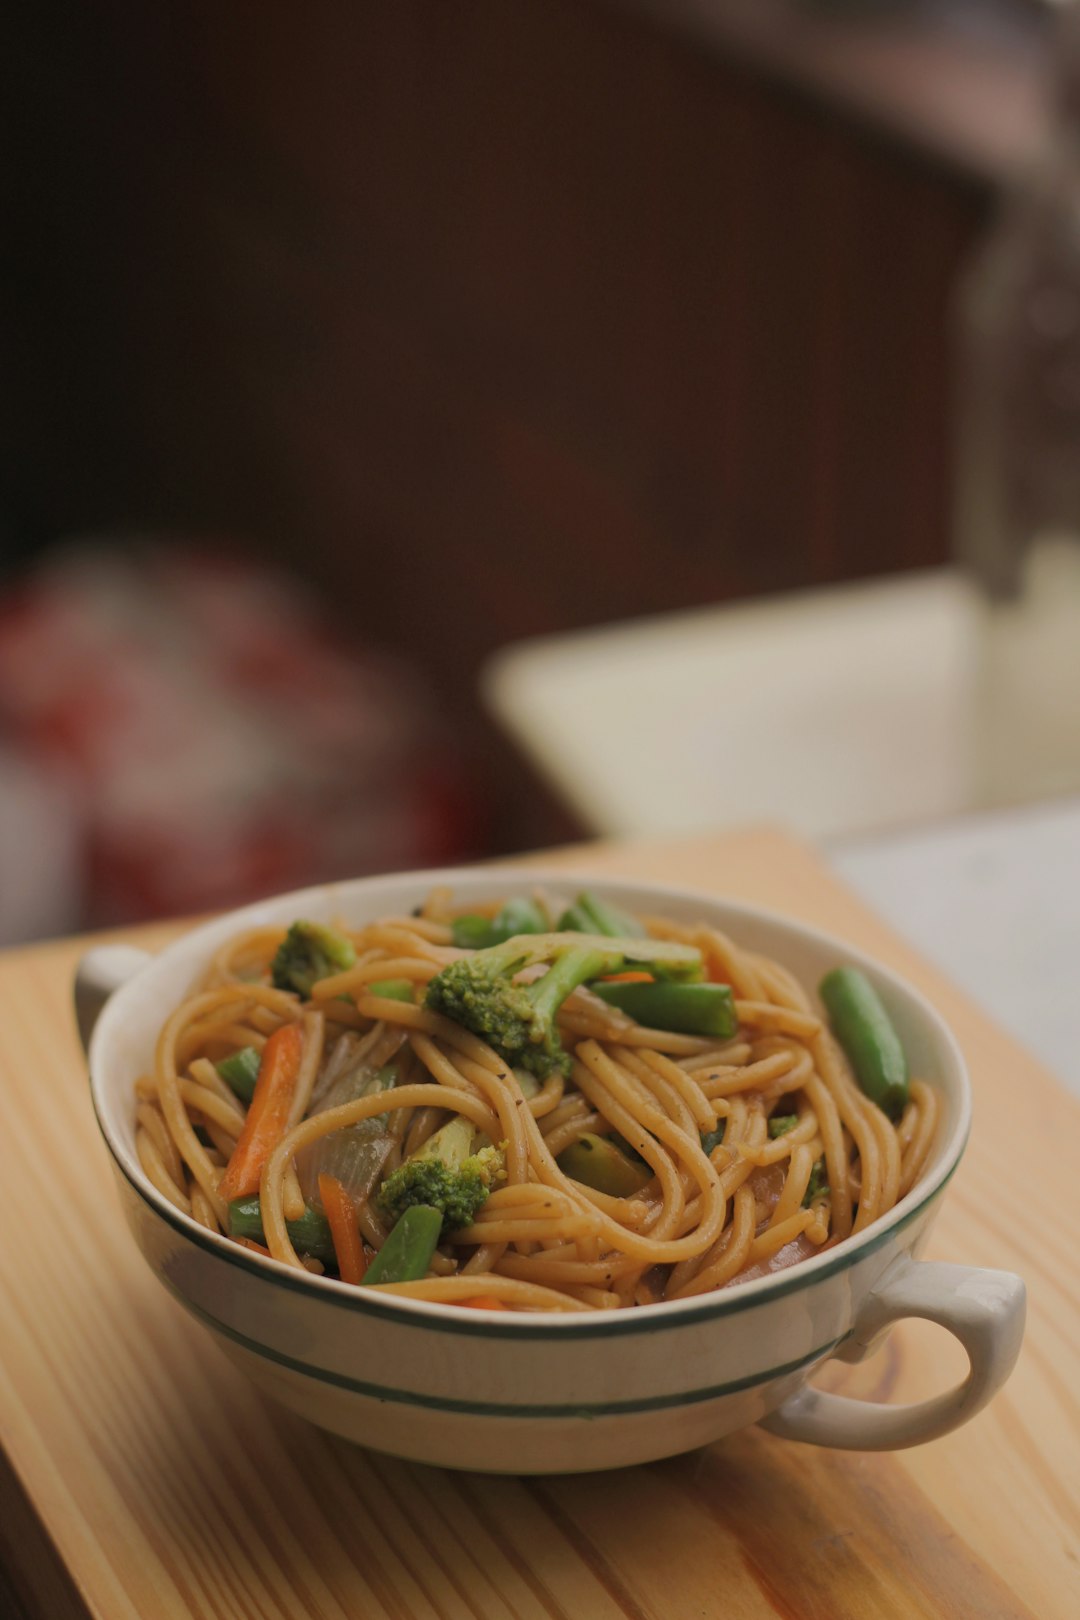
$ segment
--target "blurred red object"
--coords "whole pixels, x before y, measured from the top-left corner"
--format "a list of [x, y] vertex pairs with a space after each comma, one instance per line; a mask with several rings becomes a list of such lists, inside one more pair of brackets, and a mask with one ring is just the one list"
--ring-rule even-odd
[[0, 728], [29, 759], [66, 778], [81, 821], [85, 854], [86, 922], [96, 924], [214, 908], [321, 879], [455, 860], [475, 850], [477, 815], [459, 758], [417, 672], [385, 652], [363, 648], [362, 605], [357, 605], [357, 644], [343, 637], [313, 592], [297, 579], [227, 555], [215, 547], [157, 543], [118, 545], [87, 540], [64, 547], [0, 602]]

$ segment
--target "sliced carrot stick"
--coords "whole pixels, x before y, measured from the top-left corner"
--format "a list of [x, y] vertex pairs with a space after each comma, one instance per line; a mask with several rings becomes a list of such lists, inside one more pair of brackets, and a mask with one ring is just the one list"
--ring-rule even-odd
[[303, 1038], [299, 1023], [285, 1024], [271, 1035], [264, 1046], [254, 1093], [242, 1130], [218, 1187], [218, 1193], [225, 1201], [241, 1198], [258, 1191], [263, 1164], [288, 1127], [289, 1112], [299, 1073], [303, 1048]]
[[615, 974], [601, 976], [601, 982], [608, 983], [651, 983], [653, 979], [652, 975], [646, 972], [637, 970], [629, 970]]
[[501, 1300], [495, 1296], [489, 1295], [476, 1295], [468, 1298], [460, 1302], [464, 1307], [491, 1310], [504, 1310], [508, 1309], [507, 1305]]
[[343, 1184], [337, 1178], [322, 1172], [318, 1177], [319, 1194], [329, 1226], [342, 1282], [357, 1284], [362, 1281], [368, 1265], [359, 1233], [356, 1211], [353, 1201]]
[[252, 1239], [245, 1237], [241, 1237], [234, 1240], [251, 1251], [259, 1253], [267, 1257], [271, 1257], [269, 1249], [264, 1245]]

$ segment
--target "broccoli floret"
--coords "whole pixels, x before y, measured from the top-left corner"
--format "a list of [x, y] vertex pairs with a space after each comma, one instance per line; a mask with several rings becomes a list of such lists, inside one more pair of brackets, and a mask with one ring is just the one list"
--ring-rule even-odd
[[306, 999], [310, 997], [314, 984], [319, 980], [349, 968], [356, 962], [356, 953], [350, 939], [330, 927], [309, 921], [298, 920], [292, 924], [274, 958], [272, 966], [272, 982], [276, 988], [297, 993]]
[[[671, 942], [569, 933], [518, 936], [500, 945], [465, 955], [445, 968], [431, 980], [424, 1004], [454, 1020], [488, 1042], [511, 1066], [523, 1068], [544, 1080], [553, 1073], [569, 1073], [570, 1061], [561, 1044], [555, 1021], [562, 1002], [580, 985], [628, 967], [641, 967], [664, 979], [701, 979], [703, 972], [700, 951]], [[526, 966], [549, 963], [546, 973], [529, 984], [515, 983], [515, 978]]]
[[444, 1231], [470, 1225], [495, 1184], [506, 1177], [504, 1152], [486, 1141], [469, 1121], [458, 1115], [433, 1134], [423, 1146], [385, 1179], [377, 1199], [384, 1212], [395, 1221], [412, 1205], [423, 1204], [442, 1210]]

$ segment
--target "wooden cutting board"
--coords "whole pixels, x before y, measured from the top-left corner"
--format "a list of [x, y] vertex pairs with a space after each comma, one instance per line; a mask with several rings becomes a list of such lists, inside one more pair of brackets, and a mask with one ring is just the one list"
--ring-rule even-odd
[[[71, 974], [85, 941], [50, 944], [0, 957], [0, 1098], [3, 1104], [0, 1414], [8, 1470], [0, 1483], [0, 1613], [55, 1620], [90, 1614], [113, 1620], [312, 1620], [688, 1620], [692, 1617], [893, 1620], [930, 1616], [1072, 1620], [1080, 1613], [1080, 1108], [1039, 1065], [847, 893], [812, 852], [776, 832], [754, 831], [671, 845], [587, 845], [543, 858], [552, 867], [665, 880], [768, 906], [835, 932], [898, 968], [932, 998], [957, 1032], [973, 1071], [977, 1118], [969, 1151], [948, 1195], [931, 1245], [934, 1257], [1019, 1270], [1030, 1284], [1029, 1332], [1019, 1365], [1005, 1392], [964, 1430], [898, 1456], [828, 1453], [749, 1430], [699, 1452], [651, 1466], [600, 1475], [525, 1480], [446, 1474], [362, 1451], [313, 1429], [258, 1397], [146, 1269], [125, 1229], [91, 1111], [70, 1009]], [[850, 1393], [899, 1400], [923, 1398], [962, 1374], [962, 1353], [938, 1328], [906, 1323], [868, 1364], [825, 1370], [821, 1382]], [[132, 936], [153, 948], [176, 934], [175, 924]]]

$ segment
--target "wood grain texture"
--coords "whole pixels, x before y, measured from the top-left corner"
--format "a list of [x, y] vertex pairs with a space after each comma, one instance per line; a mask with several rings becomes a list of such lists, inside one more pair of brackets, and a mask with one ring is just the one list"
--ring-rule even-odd
[[[751, 1430], [681, 1459], [603, 1475], [525, 1481], [444, 1474], [346, 1446], [263, 1402], [152, 1278], [126, 1234], [90, 1109], [68, 1002], [78, 942], [50, 944], [0, 958], [0, 1089], [5, 1111], [3, 1183], [8, 1230], [0, 1255], [5, 1327], [0, 1345], [0, 1418], [11, 1474], [0, 1482], [0, 1549], [11, 1567], [11, 1590], [30, 1617], [83, 1612], [116, 1620], [278, 1620], [291, 1616], [388, 1620], [680, 1620], [693, 1616], [801, 1620], [899, 1620], [940, 1616], [1072, 1620], [1080, 1587], [1080, 1412], [1073, 1378], [1080, 1323], [1076, 1251], [1080, 1109], [1043, 1069], [841, 888], [811, 852], [767, 830], [672, 845], [581, 846], [545, 858], [552, 866], [666, 880], [766, 905], [823, 926], [888, 961], [926, 991], [953, 1025], [973, 1069], [976, 1129], [935, 1231], [933, 1256], [1021, 1270], [1030, 1285], [1029, 1335], [1014, 1379], [988, 1410], [956, 1435], [897, 1457], [819, 1452]], [[936, 1328], [904, 1325], [877, 1357], [857, 1368], [830, 1366], [821, 1381], [850, 1393], [900, 1400], [921, 1398], [960, 1374], [960, 1353]], [[177, 930], [162, 926], [141, 936], [158, 945]], [[38, 1522], [11, 1518], [31, 1505]]]

